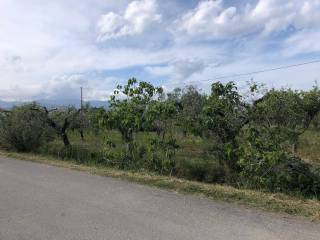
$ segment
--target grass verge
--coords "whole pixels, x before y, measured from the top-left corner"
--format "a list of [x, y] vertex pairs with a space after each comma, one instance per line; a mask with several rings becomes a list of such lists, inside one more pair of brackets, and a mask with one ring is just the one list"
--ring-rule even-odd
[[216, 184], [208, 184], [180, 179], [172, 177], [162, 176], [145, 172], [133, 171], [124, 171], [106, 167], [90, 166], [81, 164], [77, 164], [71, 161], [65, 161], [54, 159], [50, 157], [46, 157], [33, 154], [25, 154], [0, 151], [0, 155], [2, 156], [40, 163], [82, 171], [102, 176], [106, 176], [130, 181], [160, 188], [186, 194], [191, 194], [200, 195], [215, 200], [236, 203], [243, 206], [256, 208], [274, 212], [306, 217], [314, 221], [320, 221], [320, 201], [295, 197], [279, 193], [269, 193], [244, 189], [238, 189], [233, 187]]

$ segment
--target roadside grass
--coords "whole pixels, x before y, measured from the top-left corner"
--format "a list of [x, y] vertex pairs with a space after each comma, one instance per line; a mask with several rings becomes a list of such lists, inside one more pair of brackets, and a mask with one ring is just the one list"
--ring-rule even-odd
[[298, 152], [297, 152], [301, 158], [310, 163], [320, 166], [320, 131], [313, 130], [309, 130], [300, 136], [298, 146]]
[[64, 161], [56, 159], [52, 157], [26, 153], [17, 153], [2, 151], [0, 151], [0, 155], [17, 159], [40, 163], [86, 172], [97, 175], [116, 178], [142, 184], [168, 190], [174, 191], [185, 194], [192, 194], [208, 198], [213, 200], [234, 203], [242, 206], [255, 208], [269, 211], [279, 213], [306, 217], [314, 221], [320, 221], [320, 201], [309, 199], [300, 198], [295, 196], [291, 196], [279, 193], [269, 193], [261, 191], [257, 191], [244, 189], [239, 189], [229, 186], [217, 184], [209, 184], [166, 176], [162, 176], [152, 173], [137, 171], [125, 171], [103, 166], [99, 166], [91, 164], [81, 164], [71, 160]]

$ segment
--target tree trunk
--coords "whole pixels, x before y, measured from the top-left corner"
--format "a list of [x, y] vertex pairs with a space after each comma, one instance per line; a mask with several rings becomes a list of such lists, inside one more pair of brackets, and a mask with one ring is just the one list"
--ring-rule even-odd
[[66, 147], [70, 145], [70, 141], [69, 141], [67, 133], [67, 129], [69, 125], [69, 123], [68, 118], [65, 118], [64, 124], [61, 130], [62, 134], [62, 138], [64, 143], [65, 148]]
[[70, 142], [66, 133], [62, 133], [61, 136], [65, 147], [68, 147], [70, 144]]
[[297, 145], [298, 144], [294, 143], [292, 145], [292, 153], [295, 154], [296, 154], [297, 150]]
[[84, 141], [84, 133], [82, 129], [80, 129], [80, 132], [81, 140]]
[[183, 130], [183, 137], [187, 137], [187, 131], [185, 130]]

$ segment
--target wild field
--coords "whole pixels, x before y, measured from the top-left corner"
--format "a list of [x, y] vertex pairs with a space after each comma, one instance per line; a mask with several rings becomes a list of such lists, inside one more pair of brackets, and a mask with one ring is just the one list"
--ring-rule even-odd
[[118, 87], [110, 99], [108, 109], [85, 106], [79, 109], [72, 107], [49, 109], [36, 103], [32, 103], [17, 107], [0, 115], [0, 147], [11, 151], [30, 152], [92, 166], [109, 167], [120, 170], [139, 171], [201, 182], [220, 184], [241, 189], [250, 189], [275, 193], [279, 192], [305, 198], [320, 199], [320, 158], [319, 141], [320, 91], [317, 86], [307, 92], [289, 89], [272, 89], [262, 93], [258, 85], [254, 84], [249, 87], [249, 97], [238, 91], [235, 83], [231, 82], [224, 84], [219, 82], [213, 83], [210, 95], [202, 93], [192, 86], [182, 89], [176, 89], [172, 92], [164, 93], [163, 89], [146, 82], [140, 82], [135, 79], [129, 79], [126, 85]]
[[[105, 130], [107, 131], [96, 133], [98, 132], [86, 131], [84, 134], [84, 139], [82, 140], [79, 131], [73, 131], [69, 133], [71, 145], [66, 149], [60, 139], [56, 138], [38, 150], [39, 153], [45, 155], [67, 160], [74, 160], [80, 163], [108, 165], [113, 165], [112, 162], [105, 161], [104, 151], [108, 148], [105, 139], [113, 139], [115, 146], [116, 144], [115, 152], [124, 152], [126, 151], [121, 138], [121, 134], [113, 130]], [[214, 177], [219, 175], [219, 171], [221, 167], [218, 160], [210, 156], [210, 142], [202, 138], [191, 135], [184, 136], [183, 134], [177, 134], [175, 137], [179, 146], [173, 159], [177, 164], [177, 176], [188, 179], [209, 182], [215, 182], [219, 179], [214, 179]], [[306, 162], [311, 164], [316, 167], [320, 166], [320, 131], [314, 130], [309, 130], [300, 136], [297, 147], [297, 154]], [[137, 137], [137, 142], [139, 146], [146, 146], [150, 138], [154, 137], [155, 133], [151, 132], [149, 133], [140, 133]]]

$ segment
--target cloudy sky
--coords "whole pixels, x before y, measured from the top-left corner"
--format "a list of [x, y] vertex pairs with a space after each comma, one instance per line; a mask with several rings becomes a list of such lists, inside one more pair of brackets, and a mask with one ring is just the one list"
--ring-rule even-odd
[[[0, 100], [25, 100], [51, 98], [78, 98], [80, 85], [85, 87], [85, 99], [107, 99], [109, 94], [118, 83], [123, 83], [131, 76], [163, 86], [168, 90], [190, 84], [194, 84], [205, 91], [209, 89], [210, 83], [207, 79], [288, 65], [320, 59], [320, 0], [248, 0], [244, 1], [228, 0], [207, 1], [185, 0], [41, 0], [0, 0]], [[241, 87], [252, 78], [271, 87], [279, 87], [310, 88], [316, 80], [320, 80], [320, 64], [309, 64], [301, 67], [247, 76], [226, 78], [222, 81], [235, 80]]]

